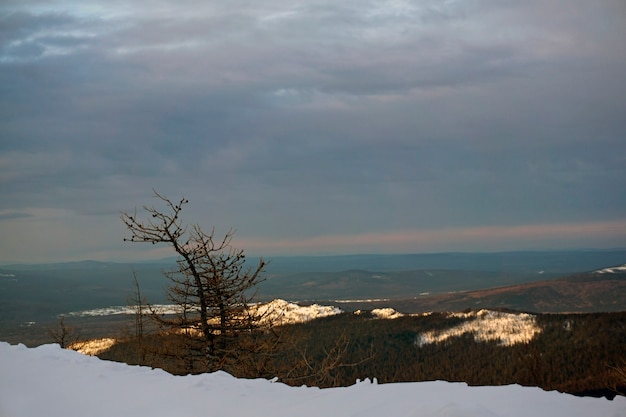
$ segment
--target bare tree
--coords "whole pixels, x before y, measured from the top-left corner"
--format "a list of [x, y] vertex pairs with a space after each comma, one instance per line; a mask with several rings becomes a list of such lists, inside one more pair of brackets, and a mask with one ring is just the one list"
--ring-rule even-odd
[[141, 362], [145, 361], [146, 354], [143, 343], [144, 341], [144, 318], [146, 314], [147, 306], [147, 300], [142, 296], [141, 291], [137, 277], [136, 271], [133, 268], [133, 279], [134, 289], [133, 294], [129, 296], [127, 301], [129, 305], [134, 311], [134, 338], [137, 344], [137, 351], [138, 357]]
[[82, 346], [79, 342], [81, 338], [80, 335], [73, 326], [67, 325], [65, 321], [65, 316], [60, 316], [59, 320], [58, 320], [54, 329], [48, 327], [48, 334], [53, 338], [54, 342], [58, 344], [61, 348], [66, 349], [79, 350]]
[[252, 331], [260, 329], [262, 321], [256, 309], [250, 308], [256, 294], [253, 290], [260, 281], [266, 264], [262, 258], [254, 267], [246, 267], [244, 251], [230, 246], [234, 233], [232, 229], [221, 239], [215, 239], [214, 230], [209, 233], [204, 232], [199, 225], [185, 225], [179, 215], [189, 200], [182, 198], [176, 203], [155, 191], [155, 197], [166, 207], [162, 209], [144, 206], [148, 219], [138, 219], [136, 211], [132, 214], [123, 212], [121, 218], [132, 235], [124, 241], [170, 245], [179, 256], [176, 268], [164, 272], [171, 283], [166, 291], [170, 301], [178, 307], [174, 314], [161, 314], [152, 308], [153, 316], [166, 328], [186, 337], [189, 342], [188, 348], [204, 362], [205, 370], [210, 371], [228, 368], [229, 363], [237, 362], [239, 340]]
[[289, 369], [280, 369], [277, 374], [280, 380], [288, 384], [293, 385], [300, 383], [304, 383], [311, 386], [326, 387], [334, 387], [341, 386], [346, 380], [342, 378], [341, 371], [347, 368], [354, 368], [373, 359], [375, 354], [372, 346], [367, 355], [354, 362], [346, 362], [349, 356], [350, 340], [346, 334], [343, 332], [335, 341], [331, 349], [323, 348], [323, 355], [316, 358], [308, 352], [306, 347], [299, 346], [296, 341], [291, 344], [292, 351], [298, 355], [300, 360], [295, 360]]

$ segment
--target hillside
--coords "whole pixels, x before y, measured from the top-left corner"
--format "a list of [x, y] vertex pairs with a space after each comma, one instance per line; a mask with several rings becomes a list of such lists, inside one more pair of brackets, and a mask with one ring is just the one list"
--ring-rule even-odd
[[[259, 334], [256, 343], [269, 348], [253, 368], [225, 365], [224, 370], [238, 377], [276, 377], [281, 382], [295, 386], [306, 385], [324, 387], [349, 386], [356, 380], [374, 376], [382, 383], [425, 381], [431, 380], [462, 381], [472, 385], [496, 385], [519, 384], [582, 395], [613, 397], [626, 394], [625, 364], [626, 344], [626, 312], [612, 313], [540, 314], [477, 310], [454, 313], [401, 314], [391, 309], [360, 310], [353, 313], [343, 313], [315, 306], [303, 311], [306, 317], [322, 317], [311, 321], [293, 321], [268, 333]], [[140, 338], [126, 337], [116, 340], [99, 340], [87, 343], [77, 343], [74, 348], [104, 359], [165, 369], [174, 374], [203, 373], [203, 364], [186, 360], [193, 352], [173, 334], [151, 333]], [[170, 351], [163, 351], [166, 346], [175, 347]]]
[[[518, 252], [478, 254], [370, 255], [276, 258], [272, 260], [258, 293], [262, 302], [278, 298], [293, 301], [336, 305], [347, 311], [389, 307], [405, 312], [442, 311], [457, 311], [469, 308], [502, 308], [538, 312], [591, 312], [626, 310], [626, 280], [623, 271], [599, 274], [575, 272], [601, 268], [615, 264], [607, 261], [624, 260], [625, 251], [571, 251], [567, 252]], [[124, 306], [133, 290], [133, 273], [137, 276], [143, 295], [152, 303], [167, 303], [162, 290], [167, 281], [161, 272], [171, 267], [171, 259], [153, 263], [123, 264], [86, 261], [70, 263], [38, 265], [6, 265], [0, 268], [0, 339], [34, 345], [50, 341], [47, 329], [54, 326], [59, 316], [79, 311]], [[80, 333], [86, 337], [97, 337], [105, 333], [107, 328], [123, 326], [123, 317], [80, 318], [80, 323], [72, 322], [85, 330]]]
[[571, 275], [554, 279], [500, 287], [468, 291], [455, 291], [450, 293], [363, 303], [358, 302], [341, 304], [344, 308], [351, 309], [385, 307], [389, 306], [406, 313], [434, 311], [459, 311], [470, 308], [508, 309], [522, 311], [552, 313], [575, 312], [601, 312], [626, 311], [626, 268], [618, 267]]

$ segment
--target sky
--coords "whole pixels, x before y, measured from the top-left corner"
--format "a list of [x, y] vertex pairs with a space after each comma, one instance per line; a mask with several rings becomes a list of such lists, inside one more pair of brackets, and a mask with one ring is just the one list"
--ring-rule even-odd
[[0, 263], [151, 259], [173, 254], [166, 248], [123, 243], [126, 232], [119, 212], [156, 204], [153, 188], [174, 200], [188, 198], [182, 220], [222, 234], [237, 229], [233, 244], [254, 255], [312, 255], [626, 247], [626, 4], [623, 0], [461, 1], [355, 0], [179, 1], [105, 1], [3, 0], [0, 9]]
[[483, 387], [469, 387], [464, 383], [430, 382], [379, 384], [373, 379], [367, 379], [349, 387], [323, 389], [303, 387], [293, 387], [262, 379], [251, 380], [237, 379], [224, 372], [182, 376], [173, 376], [161, 370], [106, 361], [61, 348], [57, 345], [44, 345], [34, 348], [0, 342], [0, 364], [4, 372], [0, 373], [0, 414], [15, 417], [64, 417], [75, 412], [85, 413], [90, 416], [137, 415], [183, 417], [213, 415], [257, 415], [278, 417], [285, 416], [313, 417], [333, 415], [348, 415], [358, 417], [404, 416], [437, 417], [511, 417], [528, 416], [573, 417], [617, 417], [625, 415], [626, 398], [619, 396], [611, 401], [601, 398], [578, 397], [553, 391], [547, 392], [535, 387], [522, 387], [518, 385]]

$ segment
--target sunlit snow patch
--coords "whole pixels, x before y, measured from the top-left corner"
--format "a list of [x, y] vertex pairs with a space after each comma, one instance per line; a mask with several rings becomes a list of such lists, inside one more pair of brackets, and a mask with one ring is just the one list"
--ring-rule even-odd
[[125, 314], [131, 315], [136, 313], [136, 308], [128, 306], [112, 306], [108, 307], [88, 310], [78, 311], [71, 312], [63, 315], [70, 317], [90, 317], [105, 316]]
[[116, 343], [116, 340], [112, 338], [103, 338], [99, 339], [94, 339], [86, 341], [73, 343], [69, 347], [69, 349], [74, 350], [83, 354], [87, 355], [94, 356], [108, 349]]
[[[324, 306], [315, 304], [304, 306], [278, 299], [268, 303], [260, 303], [252, 306], [253, 312], [261, 316], [261, 323], [266, 324], [281, 325], [305, 322], [319, 318], [326, 317], [342, 313], [342, 310], [333, 306]], [[116, 343], [116, 340], [111, 338], [103, 338], [79, 342], [75, 343], [68, 348], [88, 355], [96, 355], [109, 348]], [[67, 316], [81, 317], [90, 316], [102, 316], [122, 314], [136, 314], [136, 309], [131, 307], [123, 306], [112, 307], [68, 313]], [[160, 314], [173, 314], [180, 310], [179, 306], [169, 305], [156, 305], [152, 307]]]
[[342, 310], [333, 306], [325, 306], [314, 304], [306, 306], [302, 306], [279, 299], [276, 299], [269, 303], [262, 303], [257, 305], [257, 311], [264, 319], [276, 325], [288, 324], [305, 322], [319, 318], [326, 317], [342, 313]]
[[[260, 303], [252, 306], [259, 315], [263, 316], [264, 320], [271, 321], [275, 324], [285, 324], [309, 321], [318, 318], [324, 317], [341, 313], [343, 311], [337, 307], [314, 304], [306, 306], [301, 306], [295, 303], [291, 303], [281, 299], [277, 299], [267, 303]], [[124, 314], [133, 315], [137, 312], [136, 308], [131, 306], [113, 306], [109, 307], [68, 313], [66, 316], [73, 317], [104, 316]], [[180, 306], [172, 305], [152, 305], [152, 309], [159, 314], [174, 314], [182, 312]]]
[[416, 339], [416, 345], [420, 347], [432, 343], [437, 343], [445, 341], [450, 338], [457, 337], [468, 333], [473, 334], [475, 341], [480, 342], [496, 341], [503, 346], [511, 346], [517, 344], [530, 342], [542, 330], [537, 326], [535, 316], [526, 313], [518, 314], [498, 312], [483, 309], [477, 312], [461, 313], [455, 313], [450, 315], [450, 317], [458, 317], [468, 319], [468, 320], [454, 327], [440, 331], [431, 331], [419, 334]]
[[371, 312], [372, 315], [378, 318], [383, 319], [394, 319], [399, 318], [404, 316], [405, 315], [397, 311], [392, 308], [379, 308], [377, 309], [373, 309]]

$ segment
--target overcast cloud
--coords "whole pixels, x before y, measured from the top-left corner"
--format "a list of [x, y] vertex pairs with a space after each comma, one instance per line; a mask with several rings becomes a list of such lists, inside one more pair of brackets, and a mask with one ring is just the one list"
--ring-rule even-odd
[[234, 244], [258, 255], [510, 250], [585, 247], [626, 247], [626, 4], [623, 0], [473, 1], [332, 1], [328, 0], [210, 1], [2, 1], [0, 12], [0, 262], [93, 259], [113, 260], [160, 256], [167, 252], [137, 253], [143, 249], [122, 242], [125, 232], [118, 213], [153, 203], [152, 187], [174, 199], [184, 196], [190, 200], [186, 220], [220, 231], [237, 228]]

